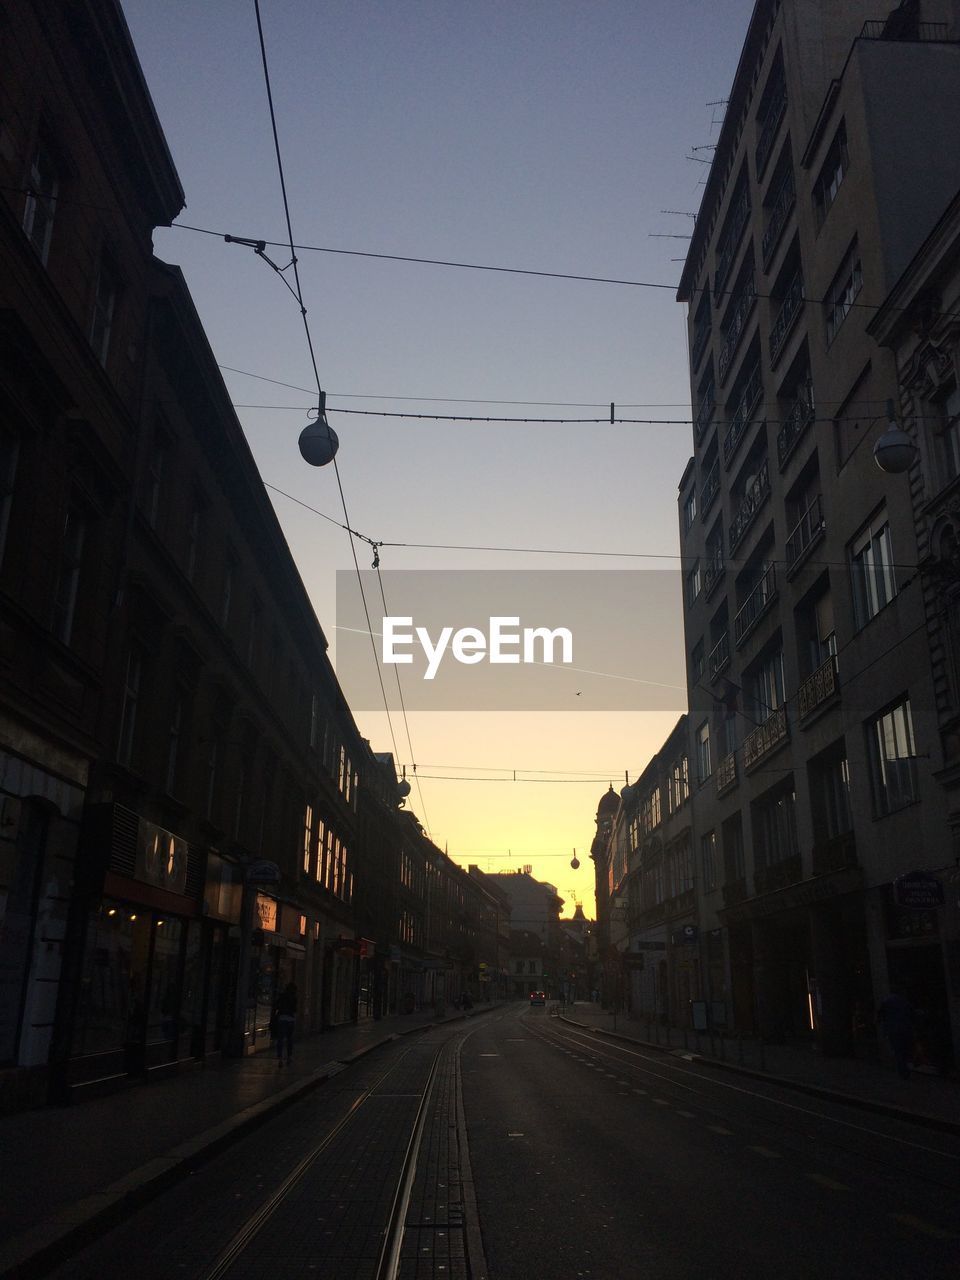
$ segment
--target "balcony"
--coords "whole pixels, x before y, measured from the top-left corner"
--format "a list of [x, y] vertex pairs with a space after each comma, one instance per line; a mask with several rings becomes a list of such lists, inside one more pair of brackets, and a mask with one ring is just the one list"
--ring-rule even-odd
[[798, 271], [790, 282], [779, 311], [770, 332], [770, 358], [772, 366], [777, 362], [802, 308], [804, 299], [802, 274]]
[[744, 187], [730, 213], [728, 224], [723, 239], [723, 245], [719, 252], [714, 281], [714, 297], [716, 301], [721, 294], [736, 256], [739, 245], [750, 215], [749, 189]]
[[711, 422], [715, 409], [715, 389], [712, 381], [698, 408], [694, 422], [695, 440], [699, 445]]
[[742, 644], [776, 598], [777, 591], [775, 566], [771, 565], [767, 569], [744, 603], [735, 618], [735, 635], [737, 648]]
[[779, 469], [783, 470], [786, 464], [809, 425], [814, 421], [815, 413], [812, 385], [808, 383], [795, 400], [778, 435], [777, 442]]
[[691, 366], [694, 370], [698, 367], [711, 335], [711, 322], [707, 321], [698, 325], [694, 333], [691, 351]]
[[738, 782], [737, 764], [735, 752], [731, 752], [719, 762], [716, 774], [716, 785], [718, 797], [728, 793]]
[[839, 685], [836, 659], [832, 654], [816, 671], [801, 684], [798, 690], [798, 712], [800, 720], [803, 721], [835, 698], [839, 693]]
[[776, 710], [744, 739], [743, 748], [743, 760], [745, 772], [750, 770], [782, 745], [790, 737], [785, 705]]
[[754, 876], [755, 887], [757, 895], [771, 892], [799, 882], [802, 878], [802, 865], [800, 855], [795, 854], [765, 867], [756, 868]]
[[756, 300], [755, 278], [751, 275], [745, 282], [733, 307], [725, 333], [725, 341], [718, 358], [718, 375], [720, 383], [724, 381]]
[[812, 850], [812, 872], [814, 876], [826, 875], [858, 866], [855, 835], [850, 831], [829, 839], [815, 843]]
[[786, 541], [786, 558], [788, 578], [799, 569], [809, 553], [819, 540], [825, 528], [821, 495], [817, 494], [811, 500]]
[[770, 494], [770, 484], [768, 462], [765, 458], [755, 478], [746, 490], [731, 523], [729, 534], [729, 547], [731, 556], [740, 543], [768, 498]]
[[706, 599], [710, 598], [724, 577], [725, 571], [725, 563], [722, 547], [712, 551], [708, 546], [707, 550], [708, 558], [705, 568], [705, 579], [704, 584]]
[[755, 154], [755, 165], [757, 180], [761, 178], [785, 113], [787, 103], [786, 84], [781, 80], [772, 91], [758, 138]]
[[761, 253], [764, 269], [766, 269], [780, 240], [782, 232], [795, 203], [796, 193], [794, 176], [792, 169], [788, 169], [784, 176], [770, 210], [766, 228], [763, 233], [761, 243]]
[[717, 459], [708, 472], [701, 489], [700, 498], [700, 507], [701, 517], [703, 517], [719, 491], [720, 484], [719, 479], [719, 459]]
[[728, 664], [730, 659], [729, 638], [725, 632], [724, 634], [710, 652], [708, 660], [709, 679], [713, 682]]
[[722, 449], [724, 465], [729, 466], [738, 446], [751, 422], [751, 415], [762, 393], [762, 378], [759, 364], [753, 370], [743, 390], [738, 405], [723, 441]]

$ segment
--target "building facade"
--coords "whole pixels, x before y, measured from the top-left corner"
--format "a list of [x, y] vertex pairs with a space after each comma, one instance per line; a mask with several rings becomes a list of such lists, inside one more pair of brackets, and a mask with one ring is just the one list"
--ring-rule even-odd
[[911, 487], [875, 467], [872, 447], [886, 423], [885, 401], [898, 398], [896, 360], [869, 332], [869, 322], [960, 184], [955, 138], [960, 119], [960, 13], [955, 2], [905, 3], [878, 19], [873, 4], [759, 0], [751, 20], [677, 296], [688, 305], [694, 453], [679, 492], [699, 929], [722, 947], [703, 972], [705, 996], [737, 1030], [769, 1036], [816, 1036], [825, 1051], [846, 1051], [872, 1028], [874, 1005], [893, 984], [904, 985], [941, 1045], [958, 1039], [956, 990], [905, 941], [896, 884], [905, 874], [946, 863], [950, 849], [934, 683], [925, 628]]

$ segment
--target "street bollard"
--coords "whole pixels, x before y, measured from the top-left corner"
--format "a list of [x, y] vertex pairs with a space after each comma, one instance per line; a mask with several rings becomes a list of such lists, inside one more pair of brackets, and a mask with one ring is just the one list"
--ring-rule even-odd
[[725, 1036], [723, 1031], [721, 1030], [719, 1034], [720, 1036], [720, 1061], [726, 1061], [725, 1048]]
[[759, 1048], [760, 1068], [761, 1072], [766, 1070], [765, 1061], [765, 1050], [762, 1035], [758, 1040]]
[[685, 1051], [689, 1050], [688, 1049], [688, 1040], [687, 1029], [684, 1025], [683, 1032], [683, 1046]]
[[711, 1026], [709, 1030], [710, 1044], [710, 1053], [711, 1057], [716, 1057], [716, 1053], [713, 1027]]
[[742, 1032], [738, 1036], [738, 1060], [740, 1065], [744, 1065], [744, 1049]]

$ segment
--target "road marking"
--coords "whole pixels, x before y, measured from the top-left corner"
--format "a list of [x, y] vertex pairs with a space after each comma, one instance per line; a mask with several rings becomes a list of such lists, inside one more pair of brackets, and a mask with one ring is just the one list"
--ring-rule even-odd
[[904, 1214], [894, 1214], [894, 1220], [934, 1238], [943, 1240], [955, 1238], [954, 1234], [927, 1222], [912, 1215]]
[[709, 1130], [718, 1134], [726, 1136], [732, 1136], [733, 1131], [719, 1125], [707, 1125]]
[[852, 1189], [844, 1184], [822, 1175], [813, 1173], [815, 1174], [808, 1174], [809, 1178], [828, 1189], [836, 1191], [849, 1191]]
[[687, 1118], [695, 1118], [694, 1114], [688, 1111], [682, 1110], [677, 1110], [676, 1113], [678, 1115]]
[[632, 1093], [639, 1095], [646, 1096], [646, 1091], [638, 1088], [634, 1088]]
[[768, 1159], [777, 1159], [781, 1158], [780, 1153], [777, 1152], [762, 1146], [748, 1146], [748, 1149]]
[[513, 1132], [508, 1132], [507, 1137], [514, 1137], [525, 1136], [524, 1132], [516, 1131], [511, 1131]]
[[667, 1106], [671, 1106], [668, 1100], [657, 1098], [653, 1098], [652, 1100], [656, 1105]]

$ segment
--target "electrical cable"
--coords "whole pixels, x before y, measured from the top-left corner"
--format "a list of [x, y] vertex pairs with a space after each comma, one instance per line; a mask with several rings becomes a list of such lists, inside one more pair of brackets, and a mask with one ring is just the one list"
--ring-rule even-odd
[[[287, 229], [291, 261], [287, 267], [292, 267], [296, 289], [292, 289], [281, 269], [274, 268], [298, 302], [320, 404], [324, 398], [298, 270], [290, 210], [283, 168], [276, 116], [273, 101], [259, 0], [254, 0], [254, 4], [264, 80]], [[349, 534], [350, 547], [367, 622], [376, 667], [395, 759], [399, 756], [375, 642], [361, 575], [342, 482], [335, 455], [333, 461], [344, 517], [345, 526]]]

